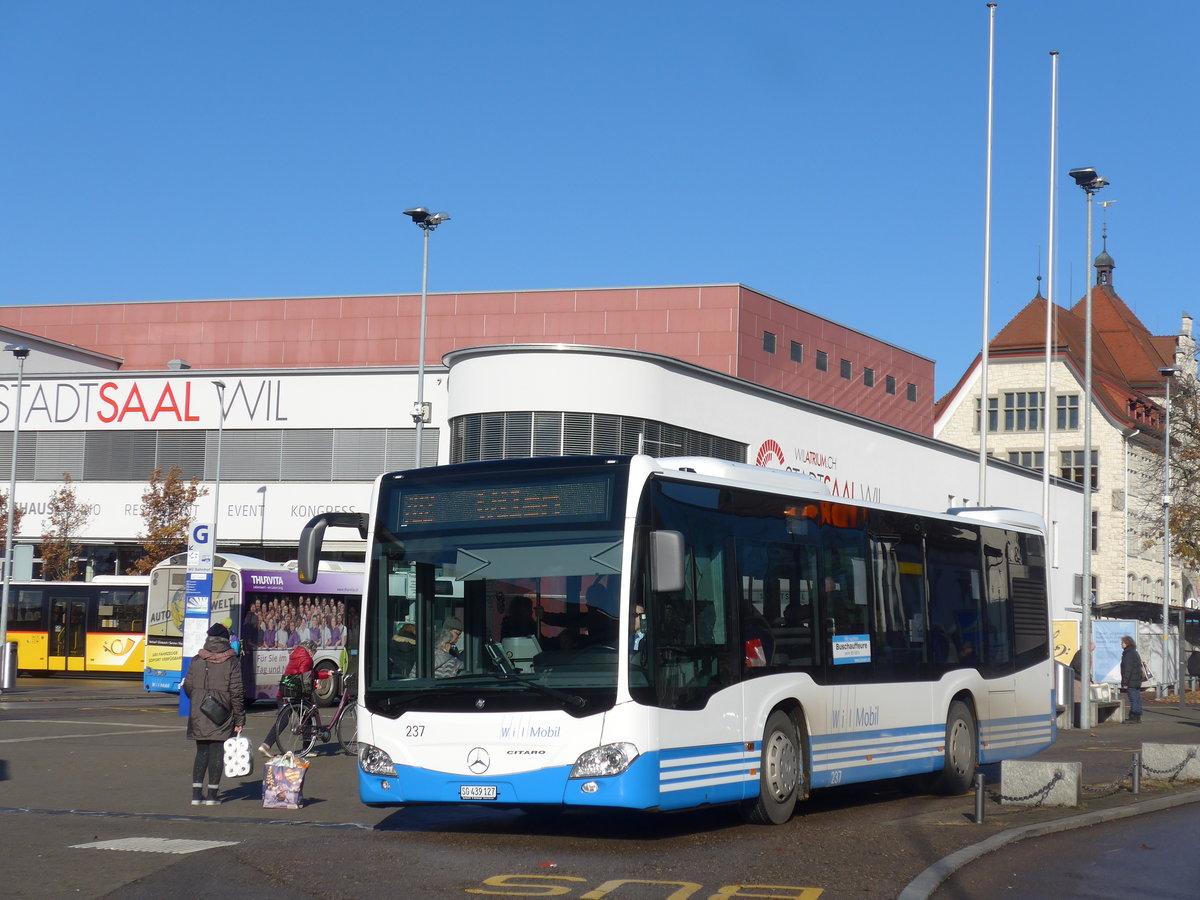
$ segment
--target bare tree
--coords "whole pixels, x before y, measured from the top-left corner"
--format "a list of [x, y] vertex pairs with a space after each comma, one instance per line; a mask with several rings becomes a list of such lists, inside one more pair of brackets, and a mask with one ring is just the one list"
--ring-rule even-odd
[[148, 489], [142, 495], [142, 515], [147, 529], [139, 537], [146, 555], [136, 561], [128, 574], [147, 574], [159, 561], [187, 549], [189, 526], [192, 520], [196, 501], [207, 494], [207, 489], [199, 485], [199, 479], [195, 477], [187, 484], [181, 479], [182, 471], [180, 466], [173, 464], [164, 478], [161, 468], [156, 469], [150, 477]]
[[82, 554], [82, 547], [76, 538], [91, 518], [90, 508], [79, 502], [70, 473], [63, 473], [63, 485], [51, 494], [48, 506], [48, 518], [41, 536], [41, 553], [43, 561], [42, 578], [47, 581], [73, 580], [77, 574], [77, 558]]

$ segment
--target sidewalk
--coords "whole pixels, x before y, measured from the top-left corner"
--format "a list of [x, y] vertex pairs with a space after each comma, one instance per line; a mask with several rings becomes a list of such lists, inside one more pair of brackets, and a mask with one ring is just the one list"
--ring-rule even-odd
[[1118, 723], [1104, 723], [1088, 729], [1059, 730], [1056, 743], [1033, 758], [1042, 761], [1074, 761], [1083, 763], [1083, 783], [1090, 786], [1108, 783], [1129, 773], [1133, 753], [1140, 750], [1143, 743], [1189, 744], [1200, 745], [1200, 705], [1190, 705], [1181, 711], [1177, 700], [1162, 703], [1145, 699], [1143, 720], [1140, 724]]

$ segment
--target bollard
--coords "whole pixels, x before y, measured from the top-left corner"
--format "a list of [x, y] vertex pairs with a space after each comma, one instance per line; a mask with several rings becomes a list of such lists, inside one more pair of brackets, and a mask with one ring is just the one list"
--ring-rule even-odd
[[976, 779], [975, 806], [975, 824], [984, 824], [985, 775], [978, 772]]
[[1141, 753], [1137, 751], [1133, 752], [1132, 777], [1132, 786], [1131, 790], [1132, 794], [1137, 795], [1140, 793], [1140, 778], [1142, 766], [1141, 759]]

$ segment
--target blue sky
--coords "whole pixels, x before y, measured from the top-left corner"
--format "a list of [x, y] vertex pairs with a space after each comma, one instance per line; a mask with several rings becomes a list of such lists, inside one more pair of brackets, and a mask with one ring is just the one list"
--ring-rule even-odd
[[[420, 288], [420, 233], [400, 211], [421, 204], [454, 217], [433, 236], [429, 285], [432, 292], [739, 282], [937, 360], [937, 393], [947, 391], [978, 350], [981, 336], [988, 13], [983, 0], [682, 2], [455, 0], [440, 2], [164, 2], [0, 1], [0, 99], [5, 133], [0, 145], [0, 304], [414, 292]], [[1115, 287], [1153, 333], [1173, 333], [1188, 306], [1198, 234], [1190, 166], [1200, 155], [1195, 96], [1200, 3], [1000, 0], [997, 8], [991, 334], [1033, 297], [1039, 264], [1046, 275], [1050, 50], [1060, 50], [1059, 303], [1082, 294], [1086, 234], [1084, 196], [1064, 174], [1074, 166], [1095, 166], [1112, 184], [1096, 199], [1119, 201], [1107, 210]]]

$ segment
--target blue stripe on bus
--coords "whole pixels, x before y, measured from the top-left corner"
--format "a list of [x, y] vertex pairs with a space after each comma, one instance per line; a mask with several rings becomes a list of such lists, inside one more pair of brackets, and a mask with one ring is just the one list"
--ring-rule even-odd
[[660, 809], [682, 809], [701, 805], [736, 801], [757, 794], [759, 777], [758, 770], [761, 757], [761, 744], [739, 742], [684, 748], [673, 748], [648, 755], [658, 757]]
[[[491, 778], [466, 776], [400, 765], [394, 778], [359, 773], [360, 797], [367, 804], [458, 803], [462, 786], [495, 786], [495, 801], [469, 801], [500, 804], [541, 804], [673, 810], [753, 798], [758, 790], [761, 741], [666, 749], [643, 754], [620, 776], [570, 780], [570, 767], [559, 766]], [[925, 725], [819, 736], [810, 740], [813, 788], [939, 771], [944, 763], [944, 725]], [[1049, 715], [998, 718], [981, 722], [981, 763], [1032, 755], [1053, 743], [1054, 723]]]
[[980, 723], [981, 739], [980, 762], [993, 762], [1008, 758], [1017, 758], [1031, 755], [1051, 745], [1056, 737], [1054, 716], [1046, 714], [986, 720]]
[[647, 754], [637, 759], [621, 776], [586, 779], [569, 779], [570, 766], [557, 766], [521, 773], [511, 773], [490, 778], [486, 776], [466, 776], [408, 766], [397, 766], [397, 776], [377, 776], [358, 771], [360, 799], [366, 804], [393, 805], [408, 803], [461, 803], [460, 789], [465, 786], [491, 786], [496, 788], [496, 800], [466, 802], [502, 805], [544, 804], [649, 809], [658, 805], [658, 771], [656, 754]]

